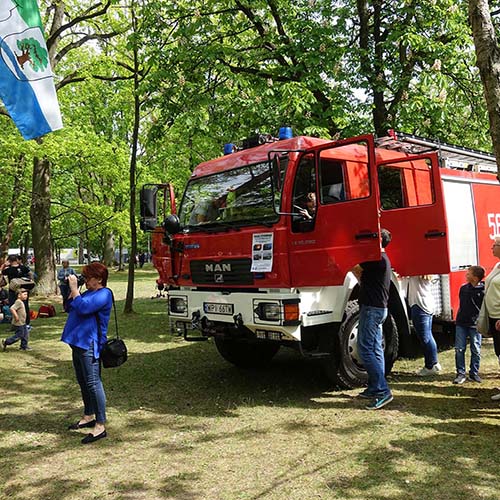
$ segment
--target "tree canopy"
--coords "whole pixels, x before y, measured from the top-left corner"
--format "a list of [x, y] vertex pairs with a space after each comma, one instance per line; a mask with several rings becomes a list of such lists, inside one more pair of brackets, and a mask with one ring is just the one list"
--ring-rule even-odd
[[[490, 124], [492, 112], [485, 104], [481, 79], [485, 82], [485, 75], [476, 68], [476, 54], [468, 17], [468, 3], [462, 0], [404, 1], [397, 3], [380, 0], [256, 0], [176, 0], [140, 0], [62, 1], [40, 0], [40, 5], [65, 128], [38, 141], [23, 142], [4, 109], [0, 111], [0, 157], [1, 185], [0, 238], [4, 254], [9, 246], [31, 247], [29, 207], [37, 209], [39, 197], [48, 196], [50, 203], [40, 210], [48, 210], [50, 221], [50, 241], [54, 248], [81, 247], [111, 263], [118, 239], [129, 249], [145, 250], [146, 236], [138, 232], [137, 246], [129, 215], [136, 186], [147, 182], [172, 182], [179, 197], [195, 164], [221, 154], [222, 144], [239, 140], [256, 132], [275, 133], [282, 124], [292, 125], [295, 133], [334, 138], [370, 132], [382, 136], [391, 128], [473, 148], [491, 150]], [[36, 67], [46, 62], [29, 39], [20, 49]], [[39, 177], [46, 174], [41, 195], [30, 179]], [[42, 160], [47, 162], [48, 170], [39, 169]]]

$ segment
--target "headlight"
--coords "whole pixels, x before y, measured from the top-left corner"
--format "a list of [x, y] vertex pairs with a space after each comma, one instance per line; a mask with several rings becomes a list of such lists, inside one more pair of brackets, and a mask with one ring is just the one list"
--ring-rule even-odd
[[281, 318], [281, 308], [279, 303], [260, 302], [257, 307], [255, 311], [259, 319], [267, 321], [274, 321], [279, 322]]
[[186, 313], [187, 309], [187, 299], [182, 297], [173, 297], [171, 298], [170, 299], [170, 311], [171, 313], [182, 314]]

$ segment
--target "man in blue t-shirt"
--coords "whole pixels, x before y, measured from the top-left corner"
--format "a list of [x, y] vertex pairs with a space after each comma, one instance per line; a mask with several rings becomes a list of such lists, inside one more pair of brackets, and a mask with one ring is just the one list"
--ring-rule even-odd
[[358, 351], [368, 375], [368, 388], [358, 395], [371, 401], [365, 408], [372, 410], [377, 410], [390, 403], [394, 398], [385, 378], [385, 363], [383, 345], [383, 331], [382, 326], [388, 314], [388, 302], [391, 277], [391, 263], [384, 250], [390, 242], [392, 237], [390, 231], [381, 228], [381, 237], [382, 255], [380, 260], [363, 262], [355, 266], [352, 271], [358, 279], [360, 284], [359, 298], [360, 312], [357, 341]]
[[76, 274], [73, 268], [69, 267], [69, 260], [61, 260], [62, 267], [58, 271], [57, 276], [59, 283], [59, 288], [62, 296], [63, 302], [63, 308], [64, 312], [68, 312], [68, 308], [67, 304], [70, 291], [68, 276]]

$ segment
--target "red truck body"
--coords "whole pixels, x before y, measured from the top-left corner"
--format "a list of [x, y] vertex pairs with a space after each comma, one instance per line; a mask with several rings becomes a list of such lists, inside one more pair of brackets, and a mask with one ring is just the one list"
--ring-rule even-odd
[[[462, 161], [454, 160], [440, 149], [418, 147], [393, 137], [378, 148], [371, 134], [340, 141], [329, 141], [308, 137], [298, 137], [260, 145], [202, 163], [194, 170], [183, 197], [178, 218], [154, 228], [152, 242], [153, 263], [169, 290], [169, 314], [174, 327], [189, 339], [188, 331], [194, 326], [201, 332], [200, 338], [215, 337], [221, 355], [236, 364], [250, 364], [274, 351], [276, 345], [291, 345], [312, 356], [316, 354], [334, 373], [333, 378], [342, 385], [353, 386], [364, 380], [355, 342], [342, 338], [357, 329], [352, 320], [358, 288], [350, 270], [356, 263], [380, 258], [380, 227], [391, 231], [393, 239], [387, 250], [394, 272], [390, 304], [392, 324], [386, 327], [394, 341], [391, 349], [407, 354], [411, 332], [405, 301], [404, 276], [431, 274], [439, 276], [435, 293], [438, 304], [434, 323], [451, 332], [458, 305], [458, 291], [468, 265], [483, 265], [488, 273], [495, 263], [491, 250], [492, 239], [500, 233], [500, 187], [493, 173], [494, 158], [484, 153], [463, 150]], [[316, 209], [308, 221], [298, 214], [311, 192], [316, 196]], [[193, 218], [199, 211], [197, 201], [216, 214], [211, 221], [200, 221]], [[478, 172], [478, 158], [487, 162], [490, 172]], [[279, 312], [279, 320], [263, 311], [274, 308]], [[292, 304], [296, 304], [297, 316], [287, 315]], [[388, 354], [394, 360], [398, 352]]]

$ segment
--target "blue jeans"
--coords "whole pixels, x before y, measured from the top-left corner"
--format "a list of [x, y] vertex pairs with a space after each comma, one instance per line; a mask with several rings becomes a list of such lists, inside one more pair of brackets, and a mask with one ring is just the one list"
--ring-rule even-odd
[[21, 342], [20, 349], [26, 349], [28, 346], [29, 332], [26, 325], [20, 326], [15, 326], [15, 334], [5, 340], [5, 345], [10, 345], [20, 340]]
[[105, 423], [106, 419], [106, 398], [101, 378], [101, 368], [99, 359], [94, 358], [93, 351], [93, 343], [87, 351], [86, 350], [75, 346], [71, 346], [72, 352], [73, 364], [77, 380], [80, 386], [84, 407], [84, 415], [90, 415], [95, 414], [97, 423]]
[[388, 312], [387, 308], [383, 308], [361, 305], [357, 341], [358, 351], [368, 375], [368, 387], [367, 392], [376, 396], [384, 396], [391, 393], [385, 377], [385, 364], [384, 353], [382, 345], [383, 337], [383, 331], [382, 326], [387, 316]]
[[469, 375], [478, 375], [479, 371], [480, 361], [481, 342], [482, 338], [475, 327], [469, 327], [457, 325], [455, 335], [455, 357], [457, 373], [465, 375], [465, 355], [468, 336], [470, 338], [471, 358]]
[[423, 347], [424, 352], [425, 366], [426, 368], [431, 369], [434, 365], [438, 363], [437, 345], [432, 333], [432, 315], [425, 312], [416, 304], [411, 307], [411, 318], [417, 335]]

